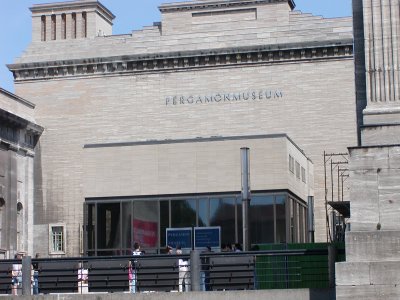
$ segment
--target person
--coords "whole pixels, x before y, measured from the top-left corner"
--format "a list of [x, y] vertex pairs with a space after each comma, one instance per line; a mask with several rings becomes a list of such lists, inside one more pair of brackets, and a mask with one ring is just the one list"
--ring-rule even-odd
[[[183, 292], [183, 290], [187, 291], [191, 290], [189, 288], [190, 283], [189, 281], [190, 277], [189, 268], [189, 263], [187, 259], [180, 258], [178, 259], [179, 277], [179, 292]], [[176, 253], [178, 255], [182, 255], [182, 251], [180, 246], [177, 246]]]
[[78, 293], [83, 294], [87, 293], [89, 292], [88, 285], [88, 269], [85, 269], [82, 262], [79, 262], [78, 267]]
[[234, 245], [234, 250], [235, 248], [234, 252], [242, 252], [243, 251], [242, 248], [241, 244], [237, 243]]
[[230, 244], [223, 244], [221, 248], [221, 252], [232, 252], [232, 249]]
[[202, 255], [201, 264], [201, 270], [200, 274], [201, 278], [201, 291], [209, 291], [210, 289], [210, 270], [209, 272], [210, 266], [210, 259], [209, 255], [213, 252], [211, 247], [207, 246], [205, 250], [201, 253], [205, 255], [203, 257]]
[[[39, 287], [38, 283], [39, 275], [39, 268], [38, 263], [37, 261], [32, 264], [33, 272], [33, 282], [32, 291], [33, 295], [35, 295], [39, 294]], [[39, 258], [39, 254], [38, 252], [35, 256], [35, 259], [37, 259]]]
[[130, 259], [128, 262], [128, 272], [129, 288], [129, 292], [131, 293], [135, 293], [134, 286], [135, 288], [134, 279], [134, 269], [132, 265], [132, 261]]
[[172, 254], [173, 250], [173, 248], [171, 246], [167, 245], [165, 251], [166, 254]]
[[18, 253], [13, 257], [18, 261], [12, 265], [12, 295], [18, 295], [18, 291], [21, 290], [22, 286], [22, 263], [19, 261], [22, 259], [22, 255]]
[[[129, 261], [128, 266], [128, 276], [130, 288], [130, 292], [132, 293], [136, 293], [137, 291], [137, 261], [135, 258], [133, 261]], [[134, 245], [134, 250], [132, 251], [132, 255], [134, 256], [138, 256], [142, 254], [141, 249], [140, 251], [140, 246], [138, 242], [135, 242]]]

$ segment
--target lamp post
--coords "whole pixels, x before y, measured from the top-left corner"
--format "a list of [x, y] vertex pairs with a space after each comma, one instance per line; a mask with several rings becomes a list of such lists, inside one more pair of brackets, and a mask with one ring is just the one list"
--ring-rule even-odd
[[241, 192], [242, 200], [242, 212], [243, 234], [243, 250], [248, 252], [250, 248], [249, 231], [249, 205], [251, 197], [250, 184], [250, 176], [249, 153], [249, 148], [243, 147], [241, 150], [241, 175], [242, 188]]
[[312, 196], [308, 196], [308, 227], [309, 239], [308, 237], [309, 243], [314, 243], [314, 203], [314, 197]]

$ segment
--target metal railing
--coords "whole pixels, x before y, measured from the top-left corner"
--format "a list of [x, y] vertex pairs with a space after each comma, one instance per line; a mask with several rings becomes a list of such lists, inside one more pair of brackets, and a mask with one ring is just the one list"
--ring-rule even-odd
[[[329, 263], [328, 249], [318, 249], [310, 250], [300, 249], [298, 250], [280, 250], [249, 252], [220, 253], [192, 251], [191, 255], [154, 255], [67, 258], [44, 258], [28, 260], [28, 263], [36, 267], [39, 292], [43, 294], [56, 293], [80, 293], [129, 292], [133, 290], [139, 292], [194, 290], [199, 291], [234, 290], [308, 288], [328, 288], [330, 284], [330, 266], [334, 266], [334, 262]], [[12, 274], [13, 264], [21, 264], [21, 260], [0, 260], [0, 294], [12, 294]], [[34, 283], [33, 268], [24, 264], [22, 270], [31, 270], [31, 275], [22, 277], [33, 287]], [[187, 270], [180, 268], [180, 261], [188, 261]], [[28, 286], [23, 283], [16, 286], [18, 293], [22, 294], [22, 286]], [[33, 289], [24, 291], [29, 295]], [[186, 283], [186, 287], [180, 286]]]

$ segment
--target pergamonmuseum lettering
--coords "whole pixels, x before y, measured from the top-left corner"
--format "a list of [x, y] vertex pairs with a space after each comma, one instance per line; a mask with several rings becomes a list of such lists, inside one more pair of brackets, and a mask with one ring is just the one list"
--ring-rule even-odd
[[183, 95], [167, 96], [165, 99], [165, 106], [200, 104], [207, 104], [227, 102], [246, 101], [259, 101], [277, 99], [282, 99], [284, 95], [281, 90], [254, 90], [252, 91], [248, 91], [236, 93], [217, 93], [206, 95], [189, 95], [187, 96]]

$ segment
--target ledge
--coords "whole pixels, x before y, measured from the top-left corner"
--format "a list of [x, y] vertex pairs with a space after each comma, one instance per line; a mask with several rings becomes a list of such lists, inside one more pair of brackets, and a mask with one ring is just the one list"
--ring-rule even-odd
[[276, 3], [285, 2], [289, 5], [292, 10], [296, 7], [294, 0], [210, 0], [202, 1], [192, 2], [173, 3], [167, 4], [163, 4], [159, 6], [159, 10], [163, 13], [166, 12], [188, 10], [196, 10], [220, 8], [242, 7], [245, 6]]
[[38, 62], [6, 65], [13, 73], [15, 82], [26, 81], [88, 76], [100, 76], [116, 74], [131, 73], [159, 72], [201, 68], [222, 67], [240, 65], [272, 64], [278, 63], [349, 58], [353, 57], [353, 48], [352, 41], [332, 41], [321, 44], [316, 43], [302, 44], [287, 44], [268, 46], [247, 47], [212, 50], [180, 52], [156, 53], [145, 55], [122, 56], [72, 60], [64, 60], [48, 62]]

